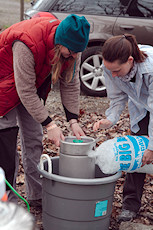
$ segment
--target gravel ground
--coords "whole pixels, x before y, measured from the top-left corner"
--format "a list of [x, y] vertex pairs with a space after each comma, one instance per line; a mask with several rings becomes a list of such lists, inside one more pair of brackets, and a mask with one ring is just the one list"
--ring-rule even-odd
[[[98, 114], [104, 114], [106, 109], [107, 109], [109, 105], [109, 101], [107, 97], [93, 97], [85, 95], [82, 91], [81, 93], [80, 98], [80, 108], [81, 110], [85, 110], [89, 113], [93, 113], [95, 112]], [[55, 85], [53, 89], [50, 93], [46, 103], [46, 105], [51, 114], [53, 110], [55, 112], [53, 113], [61, 114], [62, 111], [62, 115], [65, 115], [62, 104], [61, 103], [60, 94], [58, 85]]]
[[[20, 21], [20, 0], [0, 0], [0, 28], [5, 28], [11, 25]], [[24, 1], [24, 9], [26, 9], [30, 7], [30, 3], [28, 1]]]
[[[96, 138], [100, 138], [100, 141], [96, 144], [99, 144], [104, 141], [108, 139], [112, 138], [116, 136], [127, 135], [129, 130], [129, 117], [127, 111], [125, 110], [121, 117], [120, 121], [113, 127], [107, 130], [101, 130], [95, 134], [92, 129], [95, 118], [99, 120], [101, 116], [103, 117], [109, 102], [107, 98], [94, 97], [90, 97], [85, 95], [81, 92], [80, 101], [80, 106], [81, 112], [79, 120], [80, 120], [80, 124], [87, 135]], [[117, 182], [114, 194], [114, 200], [112, 210], [112, 214], [110, 220], [110, 225], [109, 230], [153, 230], [152, 223], [153, 225], [152, 208], [152, 200], [153, 176], [147, 176], [146, 181], [144, 188], [144, 193], [142, 199], [142, 205], [140, 213], [134, 221], [127, 223], [119, 225], [117, 221], [118, 215], [121, 211], [122, 203], [123, 185], [125, 177], [125, 173]], [[69, 126], [66, 121], [64, 112], [61, 103], [59, 90], [57, 86], [50, 92], [46, 105], [51, 115], [56, 121], [61, 128], [65, 136], [69, 135]], [[59, 148], [49, 142], [46, 138], [46, 133], [44, 133], [44, 138], [43, 145], [44, 149], [43, 153], [51, 156], [55, 156], [59, 154]], [[20, 163], [20, 171], [19, 176], [17, 179], [17, 189], [19, 193], [26, 199], [23, 169]], [[43, 230], [42, 221], [42, 210], [31, 207], [31, 213], [35, 216], [37, 225], [39, 228], [39, 230]], [[25, 203], [24, 205], [20, 200], [20, 204], [25, 207]]]
[[[122, 194], [122, 185], [125, 178], [121, 178], [118, 182], [116, 186], [115, 194], [114, 195], [115, 199], [114, 201], [112, 215], [110, 229], [113, 230], [125, 230], [123, 229], [132, 230], [153, 230], [153, 226], [152, 207], [152, 186], [153, 182], [152, 177], [148, 176], [146, 182], [147, 182], [144, 193], [142, 206], [141, 213], [135, 221], [134, 223], [127, 223], [127, 225], [123, 225], [119, 227], [116, 221], [116, 217], [121, 208]], [[91, 120], [94, 113], [100, 117], [104, 115], [105, 111], [108, 107], [109, 100], [103, 96], [103, 98], [97, 97], [90, 97], [85, 95], [81, 92], [80, 101], [80, 108], [82, 111], [82, 113], [87, 113], [87, 115], [83, 121], [86, 127], [86, 131], [90, 133], [91, 129], [90, 121], [86, 123], [87, 119]], [[20, 0], [0, 0], [0, 29], [5, 28], [15, 23], [20, 21]], [[46, 106], [51, 114], [55, 114], [59, 116], [64, 118], [65, 115], [61, 103], [59, 90], [57, 84], [49, 95]], [[126, 136], [127, 128], [125, 134], [123, 127], [129, 125], [129, 120], [128, 115], [126, 112], [122, 117], [121, 122], [116, 127], [116, 128], [104, 133], [99, 134], [104, 140], [105, 136], [110, 139], [110, 132], [112, 136], [116, 134], [116, 129], [118, 129], [118, 133], [122, 133]], [[20, 194], [24, 197], [25, 196], [24, 175], [24, 171], [20, 163], [20, 173], [18, 179], [17, 177], [18, 182], [17, 186], [19, 194]], [[42, 216], [41, 210], [31, 209], [31, 213], [33, 213], [36, 219], [37, 224], [40, 230], [43, 230], [42, 225]], [[26, 9], [30, 7], [29, 0], [24, 0], [24, 8]], [[21, 201], [21, 205], [25, 207], [25, 204]], [[20, 152], [20, 149], [17, 150]], [[142, 225], [142, 223], [146, 225]]]

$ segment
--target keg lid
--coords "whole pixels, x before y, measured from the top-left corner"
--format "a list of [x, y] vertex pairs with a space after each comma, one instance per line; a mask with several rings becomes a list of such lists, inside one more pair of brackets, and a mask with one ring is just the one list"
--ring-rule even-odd
[[60, 153], [64, 154], [73, 155], [88, 155], [88, 152], [92, 150], [96, 146], [96, 142], [94, 138], [85, 136], [82, 136], [81, 139], [77, 139], [76, 136], [66, 136], [64, 142], [62, 139], [60, 142]]

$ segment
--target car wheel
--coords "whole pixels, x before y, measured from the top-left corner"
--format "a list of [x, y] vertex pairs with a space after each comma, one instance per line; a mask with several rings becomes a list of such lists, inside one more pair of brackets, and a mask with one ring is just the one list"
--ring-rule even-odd
[[80, 76], [81, 86], [81, 90], [85, 92], [87, 95], [94, 96], [106, 96], [106, 92], [105, 81], [103, 73], [102, 64], [102, 48], [100, 47], [95, 47], [97, 46], [93, 47], [90, 47], [85, 50], [82, 54], [80, 70]]

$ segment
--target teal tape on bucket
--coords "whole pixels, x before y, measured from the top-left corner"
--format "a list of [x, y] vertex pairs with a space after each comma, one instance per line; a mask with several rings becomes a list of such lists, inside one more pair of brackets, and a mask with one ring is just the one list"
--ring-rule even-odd
[[106, 201], [99, 201], [96, 203], [95, 212], [95, 217], [98, 217], [106, 215], [107, 211], [108, 200], [104, 200]]

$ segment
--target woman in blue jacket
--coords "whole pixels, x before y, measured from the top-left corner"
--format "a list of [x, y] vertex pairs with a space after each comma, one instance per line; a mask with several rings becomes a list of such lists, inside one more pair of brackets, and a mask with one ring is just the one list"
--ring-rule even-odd
[[[138, 45], [134, 36], [130, 34], [126, 34], [113, 37], [106, 41], [103, 47], [102, 53], [103, 57], [105, 81], [106, 85], [108, 98], [110, 99], [110, 106], [106, 112], [106, 119], [99, 120], [94, 125], [95, 132], [99, 128], [109, 128], [115, 124], [119, 119], [121, 114], [125, 107], [126, 103], [128, 103], [128, 108], [130, 116], [131, 135], [149, 135], [149, 144], [143, 155], [142, 164], [150, 164], [153, 160], [153, 47], [146, 45]], [[141, 197], [142, 197], [145, 174], [143, 173], [130, 173], [126, 175], [123, 192], [123, 202], [122, 211], [119, 217], [119, 221], [127, 221], [133, 219], [136, 215], [141, 205]]]

